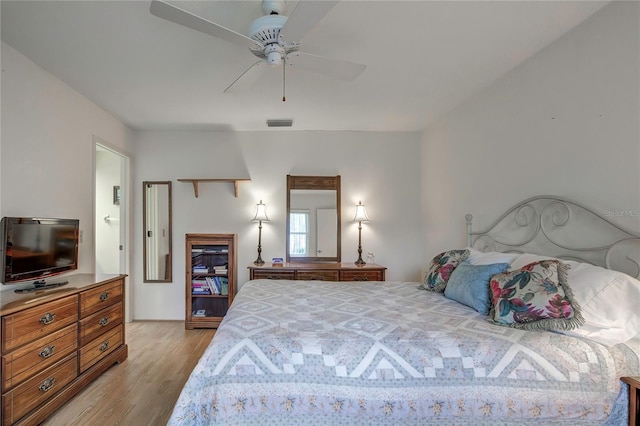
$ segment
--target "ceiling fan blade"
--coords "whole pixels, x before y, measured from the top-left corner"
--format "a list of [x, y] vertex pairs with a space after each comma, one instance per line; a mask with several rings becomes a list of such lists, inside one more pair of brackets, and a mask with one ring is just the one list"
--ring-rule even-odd
[[290, 65], [303, 68], [341, 80], [350, 81], [354, 80], [366, 69], [365, 65], [339, 60], [324, 57], [301, 52], [293, 52], [287, 55], [286, 62]]
[[297, 44], [337, 3], [337, 1], [327, 0], [300, 0], [297, 5], [288, 17], [287, 21], [280, 31], [280, 35], [286, 44]]
[[258, 42], [244, 35], [195, 15], [189, 12], [159, 0], [152, 0], [150, 8], [150, 13], [156, 16], [203, 33], [219, 38], [232, 43], [241, 45], [250, 48], [262, 45]]
[[235, 93], [244, 91], [250, 89], [262, 76], [267, 68], [269, 68], [268, 64], [263, 60], [261, 60], [256, 62], [252, 65], [245, 71], [232, 83], [224, 90], [224, 93]]

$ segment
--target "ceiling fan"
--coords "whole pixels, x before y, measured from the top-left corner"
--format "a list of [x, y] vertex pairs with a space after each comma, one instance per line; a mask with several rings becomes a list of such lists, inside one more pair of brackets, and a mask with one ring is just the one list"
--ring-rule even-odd
[[286, 0], [263, 0], [262, 7], [265, 14], [251, 23], [248, 36], [239, 33], [160, 0], [152, 0], [150, 8], [151, 14], [175, 23], [247, 48], [254, 55], [261, 59], [252, 65], [227, 87], [224, 92], [238, 91], [249, 87], [259, 79], [267, 64], [273, 67], [283, 65], [283, 80], [284, 79], [286, 66], [293, 66], [308, 69], [340, 80], [353, 81], [366, 69], [365, 65], [314, 55], [300, 51], [300, 42], [309, 31], [336, 5], [337, 1], [323, 0], [300, 0], [289, 16], [285, 16], [286, 10]]

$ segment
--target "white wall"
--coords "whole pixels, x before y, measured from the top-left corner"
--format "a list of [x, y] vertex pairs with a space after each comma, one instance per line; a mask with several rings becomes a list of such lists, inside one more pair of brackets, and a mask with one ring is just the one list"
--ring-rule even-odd
[[[387, 280], [419, 280], [423, 263], [422, 242], [417, 236], [421, 225], [420, 202], [420, 135], [416, 133], [313, 132], [280, 131], [247, 132], [135, 132], [134, 193], [134, 254], [133, 293], [135, 319], [184, 319], [185, 233], [238, 233], [238, 280], [240, 285], [248, 279], [247, 267], [257, 258], [258, 225], [252, 222], [256, 205], [261, 199], [266, 205], [270, 222], [262, 224], [262, 258], [268, 260], [274, 257], [285, 257], [286, 175], [342, 175], [342, 261], [351, 262], [357, 260], [357, 224], [351, 223], [358, 201], [365, 203], [371, 223], [363, 225], [363, 252], [375, 252], [377, 263], [388, 266]], [[143, 180], [173, 180], [173, 282], [166, 284], [142, 283], [142, 184]], [[177, 178], [199, 178], [251, 178], [251, 183], [240, 183], [239, 198], [234, 198], [232, 184], [201, 183], [197, 199], [190, 183], [177, 182]]]
[[115, 147], [125, 152], [130, 151], [131, 132], [125, 125], [6, 44], [2, 42], [1, 105], [1, 156], [0, 180], [1, 216], [31, 216], [75, 218], [79, 219], [83, 237], [79, 252], [79, 272], [94, 272], [93, 160], [94, 154], [94, 135], [108, 141]]
[[[469, 212], [474, 215], [474, 230], [488, 226], [499, 214], [519, 201], [538, 194], [560, 195], [583, 204], [604, 215], [609, 211], [637, 211], [640, 207], [640, 196], [639, 17], [639, 2], [613, 2], [592, 17], [543, 50], [499, 81], [425, 131], [422, 138], [422, 205], [425, 220], [424, 237], [427, 258], [445, 249], [463, 246], [466, 242], [464, 215]], [[636, 215], [610, 218], [632, 231], [640, 232], [640, 220]]]

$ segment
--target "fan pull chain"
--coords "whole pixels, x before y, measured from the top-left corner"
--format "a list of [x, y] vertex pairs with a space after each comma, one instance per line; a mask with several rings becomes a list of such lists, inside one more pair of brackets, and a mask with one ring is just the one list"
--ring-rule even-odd
[[286, 86], [286, 65], [287, 67], [286, 58], [285, 56], [283, 63], [283, 96], [282, 101], [285, 102], [286, 100], [285, 92]]

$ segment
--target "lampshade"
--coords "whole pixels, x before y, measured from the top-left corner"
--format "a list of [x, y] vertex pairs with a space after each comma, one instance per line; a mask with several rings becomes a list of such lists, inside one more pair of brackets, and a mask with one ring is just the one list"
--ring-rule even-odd
[[268, 222], [269, 220], [266, 214], [266, 205], [262, 203], [261, 199], [258, 205], [257, 203], [256, 213], [255, 217], [251, 220], [254, 222], [260, 221], [264, 222]]
[[369, 222], [369, 220], [366, 213], [365, 207], [360, 201], [358, 205], [356, 207], [356, 211], [355, 216], [353, 220], [355, 222]]

